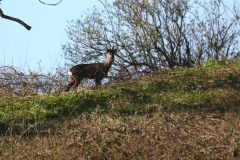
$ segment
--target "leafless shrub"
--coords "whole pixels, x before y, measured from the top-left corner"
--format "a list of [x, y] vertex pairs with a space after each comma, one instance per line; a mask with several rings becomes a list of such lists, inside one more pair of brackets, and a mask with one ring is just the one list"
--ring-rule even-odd
[[49, 73], [45, 74], [34, 72], [24, 73], [20, 71], [20, 70], [13, 66], [3, 66], [1, 67], [0, 68], [0, 95], [1, 97], [14, 96], [21, 96], [34, 95], [39, 94], [52, 93], [60, 91], [64, 88], [64, 84], [66, 80], [64, 73], [65, 73], [64, 69], [56, 69], [55, 73]]

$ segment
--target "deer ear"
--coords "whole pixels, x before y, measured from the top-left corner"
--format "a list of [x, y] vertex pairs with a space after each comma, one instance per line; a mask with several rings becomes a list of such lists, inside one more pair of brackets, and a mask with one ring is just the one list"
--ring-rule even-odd
[[109, 52], [109, 49], [107, 47], [105, 48], [106, 52]]

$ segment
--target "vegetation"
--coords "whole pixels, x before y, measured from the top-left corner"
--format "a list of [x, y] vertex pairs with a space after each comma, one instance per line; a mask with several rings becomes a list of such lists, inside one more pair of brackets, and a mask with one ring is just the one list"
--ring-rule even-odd
[[[144, 0], [140, 1], [124, 0], [115, 0], [113, 5], [106, 0], [99, 0], [105, 9], [101, 10], [95, 8], [87, 13], [82, 19], [70, 21], [67, 30], [69, 40], [62, 48], [69, 63], [89, 63], [101, 60], [101, 56], [105, 47], [113, 46], [119, 48], [111, 71], [112, 79], [103, 87], [82, 89], [77, 92], [62, 93], [66, 81], [65, 70], [59, 68], [55, 74], [44, 74], [32, 72], [24, 73], [11, 66], [0, 66], [0, 159], [161, 159], [240, 159], [240, 118], [239, 114], [240, 92], [240, 60], [235, 59], [239, 56], [239, 40], [240, 36], [239, 19], [240, 12], [237, 2], [230, 7], [224, 4], [224, 0], [203, 1], [199, 2], [192, 0], [179, 1], [175, 0]], [[30, 30], [29, 26], [19, 19], [5, 15], [0, 7], [0, 17], [18, 22]], [[61, 1], [48, 5], [58, 5]], [[40, 3], [47, 4], [43, 1], [39, 0]]]
[[118, 47], [118, 51], [111, 74], [116, 76], [123, 75], [128, 77], [137, 76], [158, 70], [166, 67], [173, 68], [177, 66], [188, 67], [202, 64], [206, 60], [211, 59], [218, 61], [228, 58], [238, 57], [240, 52], [239, 44], [240, 32], [239, 22], [240, 18], [239, 3], [235, 3], [224, 0], [198, 1], [192, 0], [141, 0], [137, 1], [131, 0], [116, 0], [112, 3], [107, 0], [98, 0], [103, 4], [103, 9], [95, 8], [89, 11], [80, 18], [70, 21], [66, 29], [68, 40], [63, 46], [63, 50], [66, 58], [70, 64], [74, 63], [90, 63], [94, 61], [101, 61], [105, 47], [110, 46]]
[[2, 98], [0, 104], [0, 159], [98, 159], [214, 159], [236, 159], [240, 157], [240, 125], [239, 107], [240, 97], [240, 61], [227, 61], [217, 62], [209, 60], [201, 66], [190, 68], [177, 68], [173, 71], [169, 70], [154, 73], [141, 79], [137, 79], [117, 84], [111, 84], [97, 88], [82, 89], [75, 93], [59, 93], [34, 96]]

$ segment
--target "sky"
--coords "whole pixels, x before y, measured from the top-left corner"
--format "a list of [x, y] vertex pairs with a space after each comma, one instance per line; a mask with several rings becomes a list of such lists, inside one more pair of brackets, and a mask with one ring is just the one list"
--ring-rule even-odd
[[[63, 52], [61, 48], [61, 45], [66, 43], [68, 39], [65, 30], [67, 26], [67, 21], [79, 18], [87, 12], [87, 9], [93, 8], [93, 6], [102, 7], [98, 0], [63, 0], [58, 6], [49, 6], [41, 4], [38, 0], [3, 0], [0, 6], [4, 13], [4, 14], [18, 18], [22, 20], [33, 28], [29, 31], [22, 26], [15, 22], [0, 18], [0, 66], [14, 66], [23, 70], [40, 70], [44, 72], [50, 72], [59, 66], [63, 66], [64, 64]], [[42, 0], [42, 1], [51, 3], [58, 2], [58, 0]]]
[[[44, 72], [50, 72], [55, 70], [59, 66], [64, 66], [64, 57], [61, 45], [66, 43], [68, 40], [65, 30], [67, 26], [67, 21], [79, 18], [87, 12], [87, 9], [93, 8], [93, 6], [102, 7], [102, 6], [98, 0], [63, 0], [58, 6], [49, 6], [41, 4], [38, 0], [2, 0], [0, 7], [6, 15], [16, 17], [22, 20], [31, 26], [33, 28], [29, 31], [19, 24], [15, 22], [0, 18], [0, 66], [14, 66], [24, 71], [35, 70], [40, 70]], [[42, 1], [51, 3], [58, 2], [58, 0], [42, 0]], [[229, 4], [233, 4], [233, 2], [239, 0], [225, 0]]]

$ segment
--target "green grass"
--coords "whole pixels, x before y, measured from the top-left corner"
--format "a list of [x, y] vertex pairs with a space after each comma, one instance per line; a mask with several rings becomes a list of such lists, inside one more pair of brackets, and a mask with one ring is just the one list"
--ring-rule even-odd
[[[240, 118], [238, 114], [240, 109], [240, 61], [228, 62], [214, 64], [204, 64], [203, 66], [188, 69], [184, 68], [178, 68], [174, 71], [168, 71], [155, 73], [138, 80], [131, 80], [127, 82], [118, 84], [114, 84], [90, 90], [91, 89], [80, 90], [76, 93], [72, 92], [38, 96], [3, 98], [0, 103], [0, 133], [6, 136], [0, 136], [0, 159], [15, 159], [17, 155], [22, 159], [64, 159], [70, 155], [74, 160], [74, 156], [80, 155], [86, 159], [155, 159], [162, 156], [163, 159], [188, 158], [192, 159], [196, 158], [201, 159], [229, 159], [240, 156], [240, 141], [239, 136], [240, 130], [239, 126]], [[168, 155], [172, 156], [167, 158]]]
[[202, 67], [187, 69], [179, 69], [176, 71], [171, 71], [164, 73], [157, 73], [139, 80], [133, 80], [123, 84], [119, 84], [104, 86], [98, 89], [88, 90], [81, 90], [76, 93], [63, 93], [48, 95], [28, 97], [15, 97], [1, 100], [0, 105], [0, 123], [8, 123], [14, 120], [21, 120], [25, 118], [34, 119], [40, 119], [47, 120], [49, 119], [81, 115], [81, 113], [94, 111], [96, 108], [102, 112], [111, 112], [125, 114], [132, 114], [148, 112], [148, 106], [151, 104], [157, 104], [162, 107], [155, 109], [162, 109], [171, 111], [186, 110], [197, 111], [195, 110], [216, 111], [224, 111], [234, 109], [238, 110], [238, 106], [236, 106], [240, 101], [240, 79], [239, 74], [235, 72], [225, 64], [223, 65], [217, 65], [210, 68]]

